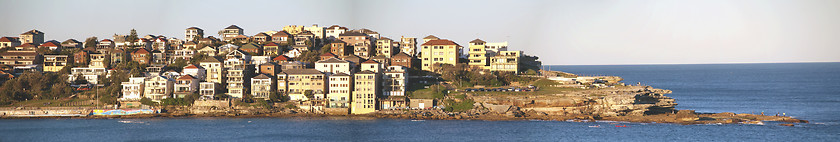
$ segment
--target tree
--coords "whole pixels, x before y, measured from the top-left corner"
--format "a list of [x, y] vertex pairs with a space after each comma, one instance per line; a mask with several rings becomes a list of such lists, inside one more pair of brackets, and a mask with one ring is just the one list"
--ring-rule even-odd
[[141, 104], [150, 106], [154, 106], [158, 104], [157, 103], [148, 98], [144, 97], [140, 99]]
[[97, 47], [98, 41], [97, 37], [93, 36], [94, 37], [90, 37], [85, 40], [84, 46], [85, 48], [94, 47], [95, 49], [96, 45]]
[[131, 29], [130, 34], [124, 39], [127, 41], [131, 43], [133, 43], [128, 46], [131, 47], [136, 47], [139, 45], [134, 44], [132, 44], [136, 42], [140, 39], [139, 38], [137, 34], [135, 29]]

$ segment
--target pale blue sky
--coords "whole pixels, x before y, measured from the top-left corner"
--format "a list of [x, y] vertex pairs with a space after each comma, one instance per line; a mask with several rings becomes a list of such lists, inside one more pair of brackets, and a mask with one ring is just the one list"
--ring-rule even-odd
[[372, 29], [387, 37], [411, 36], [421, 38], [431, 34], [454, 41], [465, 46], [473, 39], [479, 38], [489, 42], [509, 41], [511, 50], [522, 50], [529, 54], [539, 56], [544, 64], [576, 65], [585, 64], [662, 64], [717, 63], [794, 62], [839, 62], [840, 56], [840, 0], [752, 0], [606, 1], [591, 0], [579, 1], [461, 1], [452, 0], [432, 1], [376, 1], [372, 0], [346, 1], [311, 1], [307, 0], [285, 1], [183, 1], [144, 0], [140, 1], [82, 1], [0, 0], [0, 36], [15, 36], [33, 28], [46, 32], [46, 38], [62, 41], [71, 38], [82, 40], [87, 37], [94, 36], [109, 38], [115, 33], [126, 34], [134, 27], [140, 35], [151, 34], [182, 38], [184, 29], [193, 26], [198, 26], [214, 37], [217, 31], [234, 23], [244, 28], [247, 35], [253, 35], [261, 31], [278, 30], [287, 25], [306, 25], [317, 24], [321, 26], [340, 25], [353, 29], [364, 28]]

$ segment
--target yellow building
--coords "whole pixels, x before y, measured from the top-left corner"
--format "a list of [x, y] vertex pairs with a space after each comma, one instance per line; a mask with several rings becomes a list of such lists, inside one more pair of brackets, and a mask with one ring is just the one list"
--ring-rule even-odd
[[433, 71], [434, 67], [433, 66], [437, 63], [454, 65], [458, 63], [459, 56], [461, 55], [463, 47], [459, 45], [452, 41], [444, 39], [438, 39], [436, 40], [430, 40], [422, 44], [421, 55], [422, 70]]
[[379, 74], [369, 71], [362, 71], [354, 74], [354, 90], [351, 95], [352, 95], [351, 110], [351, 114], [364, 114], [371, 113], [375, 112], [376, 108], [376, 99], [379, 95], [379, 86], [381, 83], [379, 78]]
[[20, 34], [19, 38], [20, 44], [24, 44], [29, 43], [39, 44], [44, 43], [44, 33], [40, 31], [34, 29], [21, 34]]
[[69, 60], [68, 55], [44, 55], [43, 70], [43, 71], [48, 72], [57, 72], [64, 68], [67, 64]]
[[212, 57], [208, 57], [203, 60], [199, 62], [199, 65], [206, 70], [205, 78], [203, 80], [207, 82], [213, 82], [219, 84], [221, 84], [224, 77], [223, 70], [222, 62], [211, 56]]
[[468, 63], [471, 67], [483, 69], [489, 68], [487, 52], [485, 49], [485, 44], [486, 42], [479, 39], [472, 40], [474, 41], [469, 42], [468, 57]]
[[[325, 74], [317, 70], [313, 69], [287, 69], [277, 75], [277, 89], [290, 97], [290, 100], [304, 101], [313, 99], [318, 100], [323, 99], [326, 93], [325, 91], [326, 87], [326, 81]], [[313, 94], [305, 94], [310, 91]]]
[[530, 56], [524, 55], [523, 51], [499, 51], [499, 53], [490, 59], [490, 70], [493, 71], [509, 72], [520, 73], [528, 70], [529, 69], [537, 71], [541, 68], [541, 62], [537, 60], [538, 58], [534, 56]]

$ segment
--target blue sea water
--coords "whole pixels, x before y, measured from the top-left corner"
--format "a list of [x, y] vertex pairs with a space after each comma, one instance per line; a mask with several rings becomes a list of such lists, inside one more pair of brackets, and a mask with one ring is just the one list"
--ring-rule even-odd
[[[692, 109], [702, 112], [764, 113], [769, 114], [782, 113], [811, 121], [811, 123], [791, 127], [779, 126], [774, 122], [769, 122], [764, 125], [684, 125], [645, 123], [575, 122], [553, 121], [466, 121], [434, 120], [420, 121], [385, 119], [364, 120], [348, 118], [235, 118], [121, 119], [14, 119], [0, 120], [0, 141], [214, 141], [840, 141], [840, 82], [840, 63], [792, 63], [788, 64], [735, 64], [705, 65], [620, 65], [598, 66], [552, 66], [551, 69], [586, 75], [613, 75], [623, 77], [628, 84], [640, 83], [674, 91], [670, 96], [677, 99], [678, 109]], [[630, 127], [618, 128], [613, 125], [626, 125]]]

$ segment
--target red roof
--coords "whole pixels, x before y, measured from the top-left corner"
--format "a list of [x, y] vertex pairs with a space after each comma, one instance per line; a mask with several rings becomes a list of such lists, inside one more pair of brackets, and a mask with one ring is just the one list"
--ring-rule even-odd
[[271, 60], [278, 61], [288, 61], [289, 59], [290, 58], [284, 55], [280, 55], [280, 56], [274, 58]]
[[184, 75], [178, 78], [177, 80], [190, 80], [197, 79], [192, 76], [188, 74], [186, 75]]
[[2, 37], [1, 39], [0, 37], [0, 42], [12, 42], [17, 41], [17, 38], [11, 37]]
[[105, 39], [101, 40], [101, 42], [112, 42], [112, 40], [108, 39]]
[[422, 46], [431, 45], [452, 45], [461, 46], [456, 43], [452, 41], [444, 39], [441, 39], [437, 40], [431, 40], [422, 44]]
[[196, 65], [190, 64], [187, 66], [183, 68], [186, 69], [196, 69], [199, 67], [194, 66]]
[[46, 42], [46, 43], [39, 45], [42, 47], [60, 47], [56, 45], [55, 42]]
[[149, 53], [146, 49], [140, 48], [142, 49], [139, 49], [132, 54], [149, 54]]
[[279, 46], [277, 44], [273, 42], [270, 42], [264, 45], [265, 46]]
[[18, 46], [15, 47], [36, 47], [36, 44], [32, 43], [24, 43], [26, 44], [22, 44]]
[[320, 56], [330, 56], [335, 57], [336, 55], [330, 52], [326, 52], [328, 53], [321, 54]]

